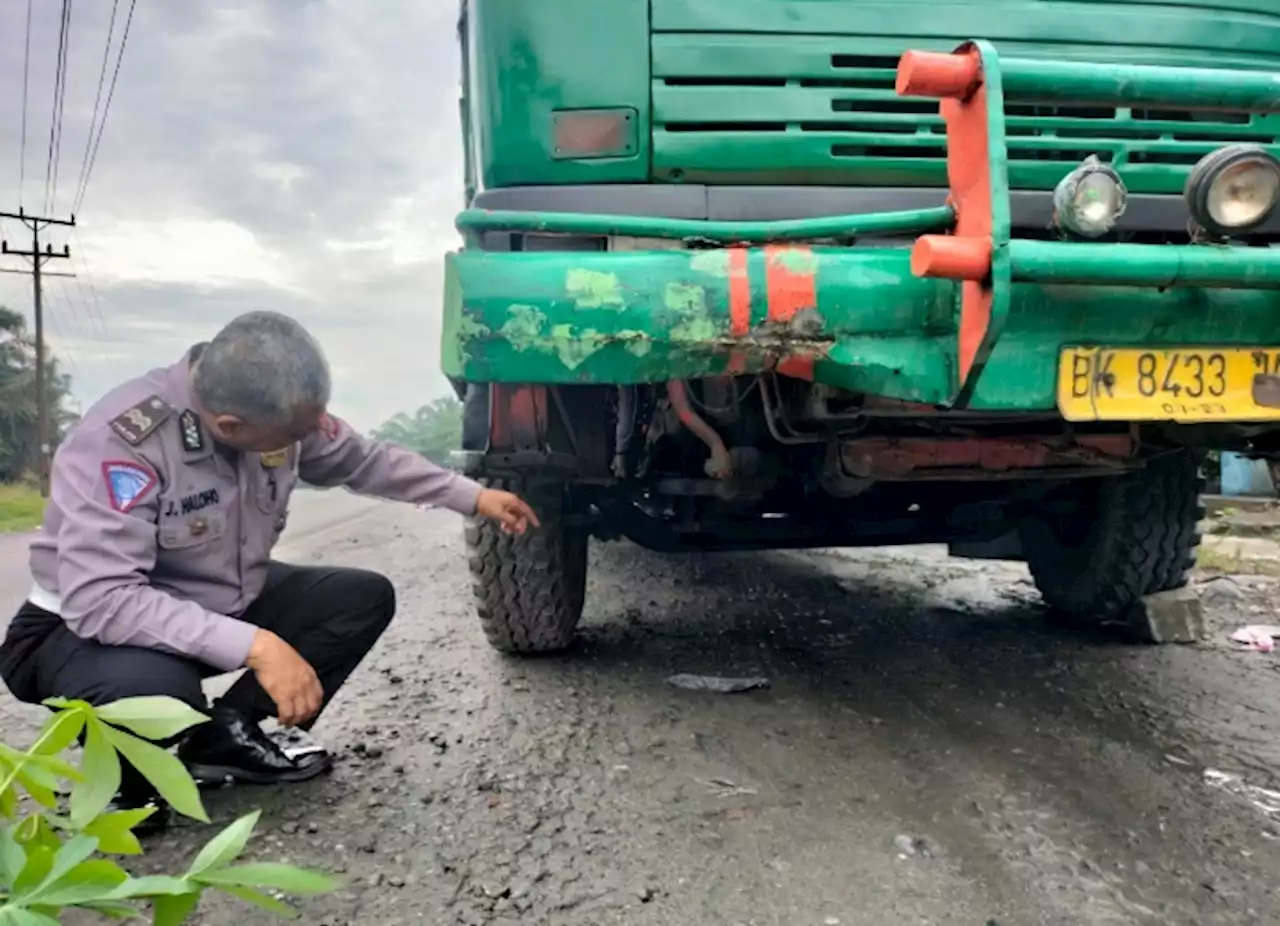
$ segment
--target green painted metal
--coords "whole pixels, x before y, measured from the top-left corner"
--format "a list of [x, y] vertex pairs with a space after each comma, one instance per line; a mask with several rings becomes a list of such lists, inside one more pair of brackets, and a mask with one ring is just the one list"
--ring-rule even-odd
[[483, 210], [466, 210], [457, 217], [456, 226], [461, 232], [513, 231], [606, 236], [627, 236], [682, 239], [728, 244], [794, 241], [895, 234], [915, 234], [948, 229], [955, 215], [948, 205], [935, 208], [781, 221], [732, 222], [666, 219], [649, 217]]
[[812, 265], [819, 281], [817, 313], [822, 330], [812, 332], [813, 315], [790, 326], [767, 322], [765, 251], [749, 249], [747, 268], [752, 293], [749, 335], [737, 338], [730, 333], [729, 260], [727, 251], [546, 252], [504, 253], [465, 251], [448, 255], [443, 372], [470, 381], [569, 383], [637, 383], [722, 374], [736, 353], [747, 371], [761, 371], [770, 359], [825, 352], [815, 370], [823, 382], [918, 401], [941, 402], [951, 393], [954, 376], [954, 285], [947, 281], [922, 280], [911, 276], [906, 249], [814, 248]]
[[1273, 291], [1181, 288], [1164, 291], [1153, 288], [1102, 286], [1013, 284], [1008, 323], [970, 397], [969, 408], [996, 410], [1049, 410], [1056, 407], [1055, 392], [1059, 352], [1065, 347], [1096, 342], [1100, 346], [1159, 347], [1188, 347], [1208, 344], [1247, 347], [1274, 343], [1277, 331], [1278, 301]]
[[[656, 32], [652, 38], [653, 174], [657, 179], [687, 182], [762, 182], [861, 185], [945, 186], [945, 139], [936, 104], [927, 100], [899, 98], [893, 91], [897, 58], [907, 48], [950, 51], [954, 41], [906, 33], [890, 36], [821, 36]], [[1224, 143], [1246, 140], [1273, 147], [1280, 136], [1280, 120], [1276, 116], [1227, 114], [1095, 105], [1080, 100], [1061, 103], [1012, 103], [1008, 108], [1009, 179], [1013, 189], [1051, 189], [1076, 162], [1096, 153], [1124, 170], [1129, 190], [1138, 193], [1179, 193], [1194, 162]], [[1055, 37], [1051, 56], [1112, 65], [1117, 61], [1257, 69], [1262, 62], [1205, 44], [1204, 50], [1164, 49], [1134, 45], [1060, 45]], [[1005, 56], [1045, 52], [1033, 42], [1000, 40], [998, 46]], [[1280, 70], [1275, 57], [1269, 67]]]
[[[1208, 287], [1242, 289], [1280, 289], [1280, 250], [1261, 247], [1234, 247], [1199, 245], [1150, 245], [1115, 243], [1110, 244], [1014, 240], [1007, 245], [1013, 280], [1020, 282], [1053, 283], [1074, 283], [1153, 287]], [[1277, 304], [1277, 328], [1280, 329], [1280, 308]]]
[[1056, 38], [1064, 43], [1104, 48], [1129, 45], [1167, 52], [1176, 49], [1238, 49], [1241, 53], [1274, 54], [1280, 39], [1280, 14], [1272, 0], [1181, 0], [1176, 6], [1165, 0], [1108, 0], [1102, 3], [1046, 3], [1041, 0], [990, 0], [980, 3], [923, 0], [809, 0], [652, 0], [652, 25], [655, 32], [780, 34], [789, 36], [836, 35], [905, 36], [942, 41], [947, 48], [955, 45], [957, 37], [980, 34], [1002, 45], [1017, 42], [1033, 44], [1043, 53]]
[[[483, 185], [643, 182], [649, 177], [649, 0], [539, 0], [468, 0], [466, 22], [469, 78], [475, 171]], [[636, 111], [637, 149], [631, 155], [616, 158], [556, 159], [553, 135], [553, 115], [560, 110], [608, 109], [628, 106]]]
[[[767, 323], [763, 251], [748, 250], [748, 275], [751, 286], [751, 333], [740, 339], [729, 334], [728, 258], [724, 251], [649, 251], [606, 253], [502, 253], [463, 251], [447, 256], [443, 364], [446, 375], [476, 382], [600, 383], [612, 384], [659, 383], [673, 377], [709, 376], [725, 372], [735, 351], [742, 353], [748, 371], [760, 371], [768, 358], [821, 349], [826, 356], [815, 365], [816, 380], [854, 390], [911, 401], [945, 404], [955, 390], [955, 284], [911, 276], [907, 249], [814, 248], [820, 326], [780, 329]], [[1276, 294], [1264, 290], [1170, 289], [1027, 283], [1012, 286], [1007, 321], [968, 403], [970, 408], [1003, 411], [1054, 409], [1058, 353], [1071, 344], [1134, 346], [1254, 345], [1275, 340], [1277, 312]]]
[[1001, 64], [1006, 100], [1031, 100], [1044, 103], [1102, 103], [1115, 106], [1167, 107], [1271, 113], [1280, 112], [1280, 74], [1255, 71], [1120, 64], [1085, 63], [1045, 59], [1005, 58]]
[[[568, 0], [468, 0], [469, 108], [476, 176], [485, 186], [656, 181], [665, 182], [946, 186], [941, 124], [928, 101], [896, 99], [893, 90], [895, 60], [908, 48], [950, 50], [959, 36], [981, 35], [1018, 60], [1280, 71], [1280, 9], [1272, 0], [1112, 1], [1082, 5], [1025, 0], [991, 0], [978, 4], [935, 3], [930, 0]], [[1207, 113], [1145, 111], [1135, 107], [1099, 107], [1067, 99], [1061, 103], [1012, 105], [1009, 114], [1010, 185], [1015, 189], [1051, 189], [1070, 166], [1094, 152], [1125, 169], [1127, 185], [1135, 193], [1178, 193], [1196, 159], [1224, 142], [1254, 140], [1280, 153], [1280, 117], [1257, 115], [1243, 122]], [[550, 132], [556, 109], [631, 107], [637, 109], [638, 150], [633, 158], [556, 159]]]

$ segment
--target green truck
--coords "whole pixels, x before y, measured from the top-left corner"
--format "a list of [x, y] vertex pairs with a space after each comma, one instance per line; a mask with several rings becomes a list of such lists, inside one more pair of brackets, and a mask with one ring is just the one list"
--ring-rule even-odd
[[491, 645], [508, 654], [554, 651], [570, 644], [583, 609], [589, 538], [627, 539], [660, 552], [945, 543], [956, 556], [1026, 561], [1047, 605], [1082, 622], [1122, 621], [1141, 597], [1184, 585], [1199, 542], [1201, 463], [1206, 447], [1280, 455], [1280, 116], [1280, 5], [1265, 0], [464, 0], [460, 20], [467, 204], [456, 220], [465, 245], [447, 258], [441, 364], [464, 404], [462, 469], [529, 495], [545, 527], [516, 538], [479, 522], [467, 529], [478, 614]]

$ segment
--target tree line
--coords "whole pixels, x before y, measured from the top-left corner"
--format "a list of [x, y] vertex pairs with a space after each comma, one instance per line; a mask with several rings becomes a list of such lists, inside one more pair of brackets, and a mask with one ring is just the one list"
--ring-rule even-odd
[[371, 436], [375, 439], [395, 443], [422, 454], [437, 464], [448, 465], [450, 452], [461, 448], [462, 433], [462, 404], [452, 396], [445, 396], [434, 400], [420, 407], [413, 413], [402, 412], [385, 422], [373, 431]]
[[[34, 334], [29, 332], [24, 315], [0, 305], [0, 482], [18, 482], [36, 472], [39, 460], [39, 445], [36, 384], [36, 348]], [[67, 429], [78, 417], [71, 409], [71, 378], [60, 371], [57, 359], [45, 349], [45, 380], [51, 426], [51, 442], [55, 446]]]

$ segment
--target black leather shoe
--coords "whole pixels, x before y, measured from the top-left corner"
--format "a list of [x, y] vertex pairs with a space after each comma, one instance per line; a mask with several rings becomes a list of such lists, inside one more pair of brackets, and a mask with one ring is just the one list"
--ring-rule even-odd
[[202, 784], [214, 786], [226, 782], [263, 784], [294, 783], [312, 779], [332, 769], [332, 757], [323, 749], [313, 749], [298, 753], [288, 753], [269, 736], [252, 718], [230, 708], [214, 707], [211, 722], [195, 727], [177, 753], [194, 778]]

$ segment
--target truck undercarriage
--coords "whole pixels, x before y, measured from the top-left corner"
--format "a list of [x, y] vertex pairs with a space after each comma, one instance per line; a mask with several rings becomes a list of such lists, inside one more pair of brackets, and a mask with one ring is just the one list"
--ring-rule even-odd
[[1027, 561], [1048, 602], [1082, 619], [1112, 620], [1139, 597], [1183, 583], [1199, 540], [1199, 442], [1192, 431], [1126, 425], [1076, 430], [1053, 415], [1017, 415], [943, 410], [857, 396], [772, 373], [613, 389], [599, 386], [472, 386], [466, 393], [467, 434], [462, 466], [494, 484], [517, 489], [531, 498], [544, 521], [544, 529], [513, 538], [482, 522], [468, 528], [478, 602], [491, 643], [507, 652], [535, 652], [563, 648], [572, 638], [584, 601], [588, 538], [621, 539], [664, 553], [945, 543], [956, 556]]

